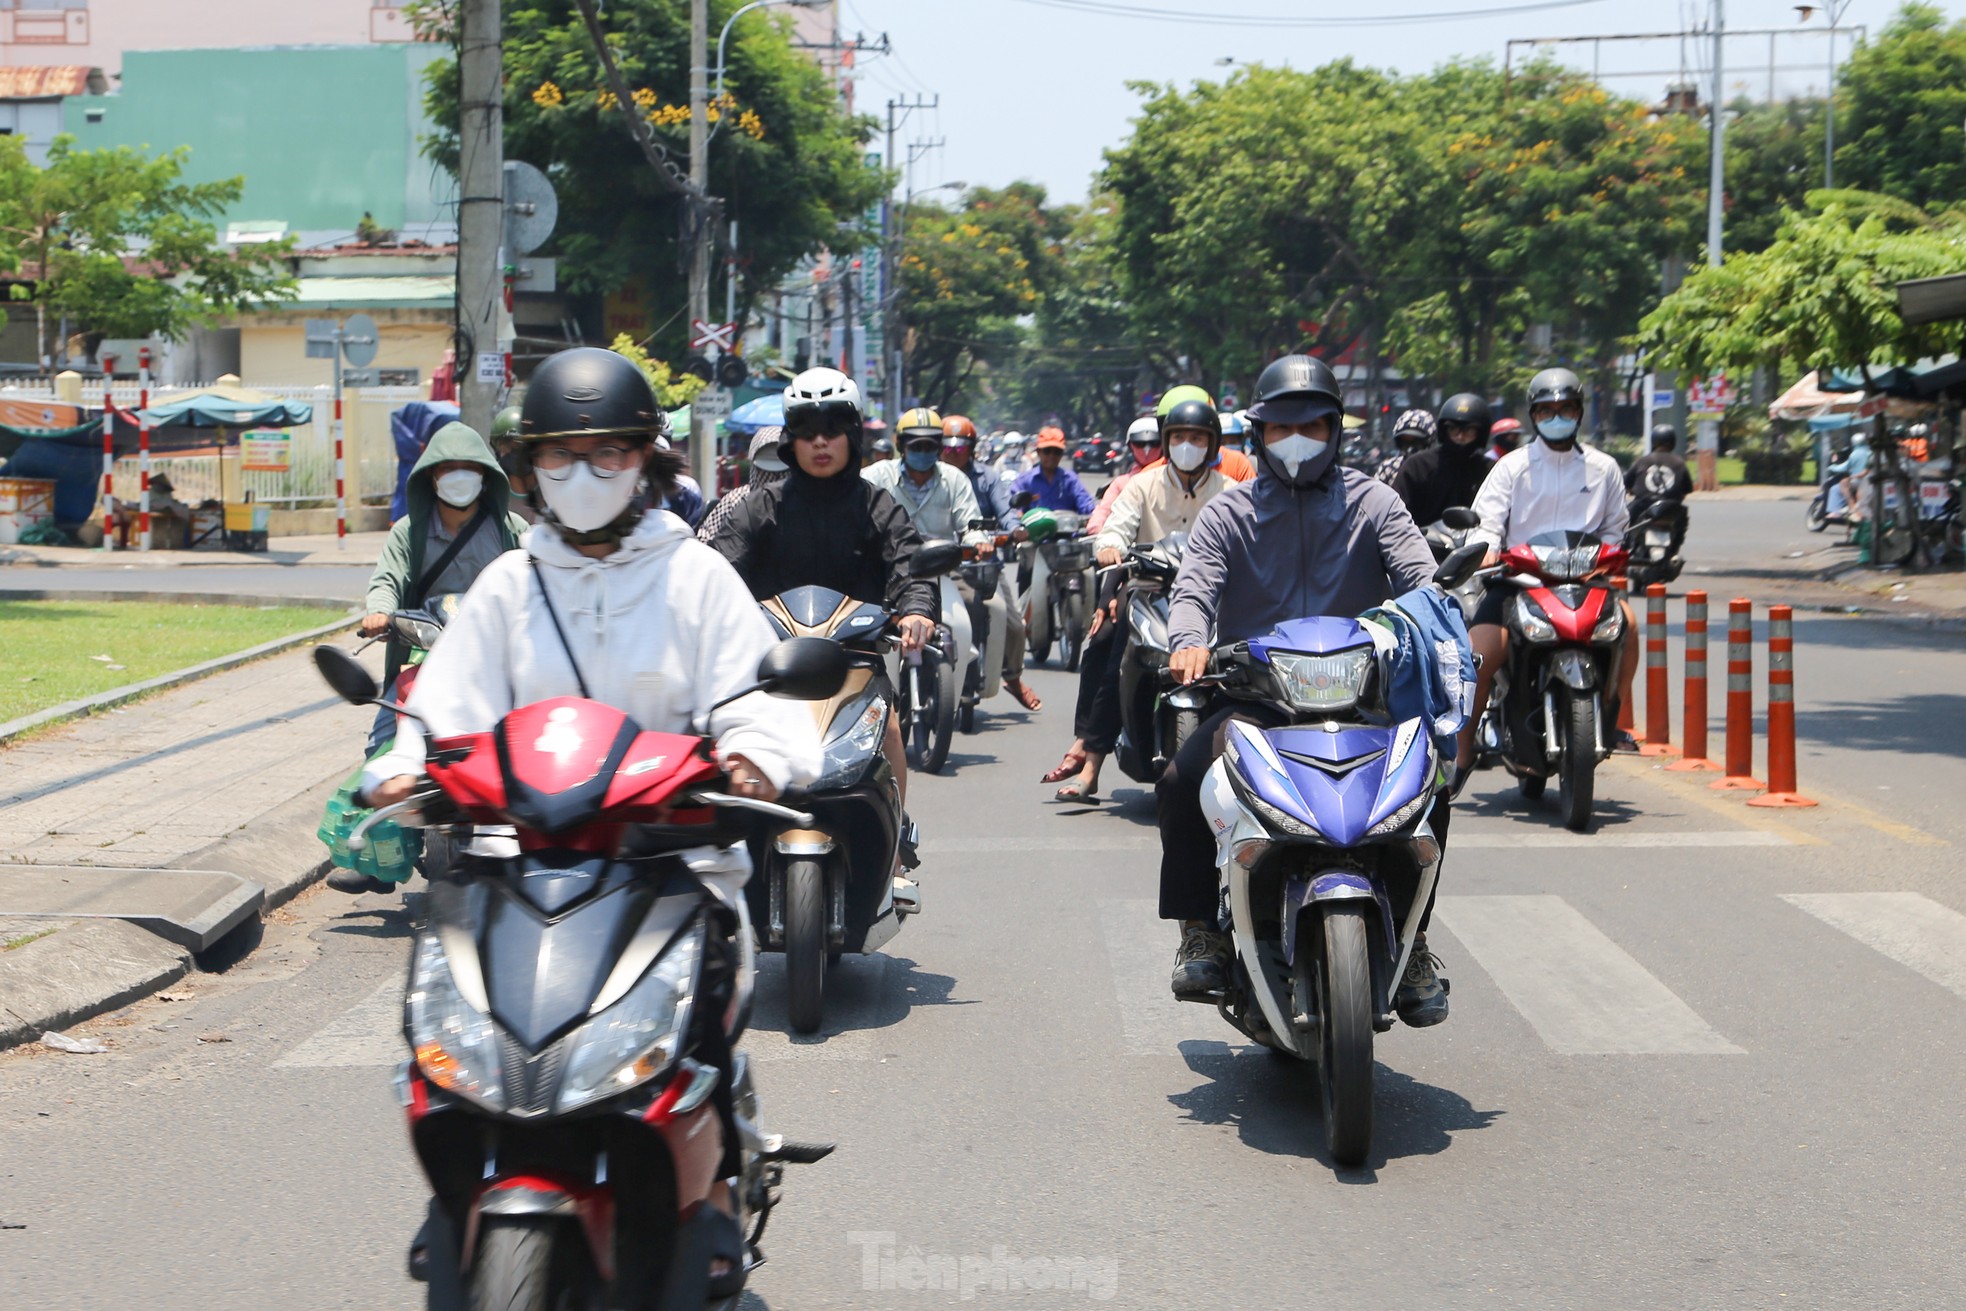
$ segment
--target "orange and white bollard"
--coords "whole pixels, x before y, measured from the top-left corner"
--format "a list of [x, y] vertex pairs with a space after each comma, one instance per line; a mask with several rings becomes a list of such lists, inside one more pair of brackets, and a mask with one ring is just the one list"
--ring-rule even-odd
[[1737, 597], [1729, 603], [1725, 752], [1725, 777], [1709, 785], [1714, 789], [1736, 791], [1761, 790], [1766, 786], [1752, 775], [1753, 739], [1752, 690], [1752, 602]]
[[117, 532], [114, 510], [114, 404], [111, 380], [105, 375], [104, 409], [102, 430], [101, 501], [103, 521], [103, 534], [101, 549], [108, 551], [117, 549]]
[[[1634, 698], [1627, 698], [1620, 704], [1617, 719], [1617, 728], [1632, 735], [1635, 740], [1644, 740], [1638, 738], [1637, 731]], [[1614, 603], [1622, 606], [1628, 598], [1630, 588], [1629, 577], [1617, 576], [1610, 580], [1614, 595]]]
[[1668, 678], [1666, 586], [1655, 582], [1646, 588], [1646, 624], [1644, 645], [1646, 670], [1646, 723], [1642, 756], [1661, 757], [1676, 754], [1670, 743], [1670, 714]]
[[1720, 767], [1708, 758], [1708, 594], [1703, 591], [1688, 591], [1686, 598], [1684, 662], [1685, 678], [1682, 743], [1684, 753], [1681, 759], [1667, 766], [1667, 770], [1683, 772], [1717, 772]]
[[1793, 623], [1791, 606], [1772, 606], [1769, 612], [1769, 677], [1767, 727], [1768, 793], [1749, 800], [1749, 806], [1787, 808], [1813, 807], [1819, 803], [1797, 793], [1796, 762], [1796, 728], [1793, 695]]

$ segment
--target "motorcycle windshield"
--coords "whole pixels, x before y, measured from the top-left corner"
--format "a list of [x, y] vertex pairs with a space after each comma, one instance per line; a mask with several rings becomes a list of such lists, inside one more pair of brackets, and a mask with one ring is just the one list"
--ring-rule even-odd
[[1230, 768], [1256, 800], [1311, 829], [1329, 845], [1350, 848], [1374, 836], [1371, 830], [1392, 820], [1410, 819], [1423, 806], [1432, 782], [1431, 747], [1416, 718], [1392, 727], [1356, 726], [1332, 732], [1322, 728], [1259, 729], [1231, 721]]

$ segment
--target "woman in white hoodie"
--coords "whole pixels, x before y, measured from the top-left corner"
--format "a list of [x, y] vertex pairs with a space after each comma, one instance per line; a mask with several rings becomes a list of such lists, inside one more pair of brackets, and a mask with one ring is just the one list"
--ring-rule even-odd
[[[630, 361], [610, 351], [582, 347], [555, 355], [539, 368], [530, 384], [516, 437], [534, 479], [535, 524], [512, 550], [484, 569], [425, 661], [407, 706], [426, 722], [406, 721], [393, 749], [364, 771], [365, 803], [380, 806], [408, 798], [424, 768], [425, 732], [440, 736], [487, 731], [512, 710], [550, 697], [579, 695], [623, 710], [645, 730], [676, 733], [711, 732], [732, 793], [768, 800], [817, 776], [821, 749], [811, 715], [799, 704], [757, 692], [710, 713], [711, 705], [749, 685], [774, 636], [746, 586], [721, 555], [695, 540], [686, 522], [659, 507], [682, 461], [654, 443], [665, 421], [647, 381]], [[742, 1287], [741, 1246], [731, 1245], [712, 1269], [712, 1289]], [[737, 1172], [728, 1105], [719, 1101], [727, 1123], [724, 1179]], [[721, 1188], [712, 1201], [728, 1214], [728, 1193]]]

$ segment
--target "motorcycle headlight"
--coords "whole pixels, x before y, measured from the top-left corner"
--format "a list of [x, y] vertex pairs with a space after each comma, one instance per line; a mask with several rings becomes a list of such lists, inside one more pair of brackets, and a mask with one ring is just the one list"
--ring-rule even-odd
[[819, 790], [845, 786], [857, 775], [869, 753], [877, 748], [882, 738], [887, 705], [886, 699], [878, 695], [871, 695], [863, 711], [848, 728], [825, 744], [821, 772], [810, 789]]
[[1412, 822], [1431, 800], [1431, 792], [1424, 791], [1388, 817], [1368, 830], [1368, 836], [1381, 836], [1396, 832]]
[[1622, 606], [1614, 601], [1605, 615], [1593, 629], [1592, 642], [1598, 644], [1615, 642], [1622, 637], [1625, 627], [1625, 620]]
[[1526, 640], [1537, 643], [1554, 642], [1557, 636], [1554, 626], [1537, 603], [1526, 595], [1518, 595], [1514, 600], [1514, 623]]
[[568, 1042], [571, 1053], [557, 1099], [557, 1108], [562, 1114], [592, 1101], [615, 1095], [657, 1076], [676, 1059], [687, 1028], [702, 950], [703, 930], [699, 927], [686, 932], [620, 1001], [573, 1032]]
[[504, 1109], [501, 1064], [495, 1027], [490, 1018], [466, 1001], [458, 990], [439, 939], [432, 933], [419, 938], [406, 1000], [406, 1027], [417, 1065], [433, 1084], [495, 1111]]
[[1363, 693], [1366, 679], [1374, 661], [1374, 649], [1368, 645], [1326, 655], [1271, 653], [1269, 664], [1276, 670], [1287, 701], [1296, 709], [1310, 711], [1338, 711], [1354, 706]]

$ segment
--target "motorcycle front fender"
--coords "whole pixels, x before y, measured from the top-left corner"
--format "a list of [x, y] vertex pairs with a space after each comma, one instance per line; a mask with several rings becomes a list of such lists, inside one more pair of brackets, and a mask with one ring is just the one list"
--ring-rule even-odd
[[1338, 868], [1318, 872], [1308, 878], [1292, 877], [1285, 883], [1282, 908], [1283, 946], [1285, 961], [1295, 965], [1299, 927], [1305, 909], [1313, 904], [1347, 901], [1370, 901], [1377, 905], [1381, 913], [1382, 947], [1398, 941], [1390, 902], [1383, 890], [1364, 874], [1356, 869]]
[[1546, 668], [1545, 683], [1558, 682], [1575, 692], [1588, 693], [1596, 691], [1599, 684], [1597, 669], [1587, 652], [1573, 647], [1555, 651]]

